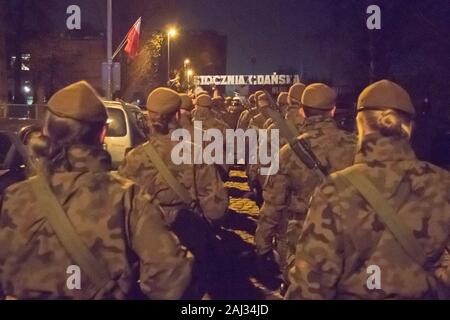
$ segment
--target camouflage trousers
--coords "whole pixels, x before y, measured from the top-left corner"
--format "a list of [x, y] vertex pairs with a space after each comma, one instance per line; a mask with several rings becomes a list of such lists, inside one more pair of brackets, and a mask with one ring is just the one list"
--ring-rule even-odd
[[281, 274], [285, 283], [288, 283], [288, 276], [289, 270], [293, 265], [295, 258], [296, 246], [302, 230], [303, 222], [298, 220], [292, 220], [289, 220], [285, 232], [280, 234], [276, 238], [276, 243], [275, 247], [277, 263], [279, 264]]

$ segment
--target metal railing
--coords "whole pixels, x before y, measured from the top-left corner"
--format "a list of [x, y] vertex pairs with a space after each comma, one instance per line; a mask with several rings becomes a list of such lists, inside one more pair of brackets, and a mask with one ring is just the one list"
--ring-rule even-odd
[[42, 104], [35, 104], [31, 105], [23, 104], [0, 104], [0, 118], [15, 118], [38, 119], [43, 119], [47, 106]]

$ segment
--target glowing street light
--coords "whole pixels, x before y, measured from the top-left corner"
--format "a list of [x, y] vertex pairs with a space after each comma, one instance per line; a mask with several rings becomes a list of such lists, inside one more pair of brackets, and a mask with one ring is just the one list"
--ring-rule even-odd
[[194, 73], [195, 72], [191, 69], [188, 69], [187, 72], [187, 83], [189, 87], [190, 82], [190, 78]]
[[171, 28], [167, 31], [168, 45], [168, 83], [170, 80], [170, 39], [176, 36], [177, 34], [177, 30], [175, 28]]
[[168, 31], [168, 35], [169, 37], [173, 37], [177, 35], [177, 30], [174, 28], [170, 28]]

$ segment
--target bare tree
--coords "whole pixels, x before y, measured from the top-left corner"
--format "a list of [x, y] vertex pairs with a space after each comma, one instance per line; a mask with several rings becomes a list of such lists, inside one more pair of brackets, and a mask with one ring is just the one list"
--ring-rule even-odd
[[[137, 57], [129, 64], [129, 71], [127, 75], [127, 85], [123, 92], [123, 97], [128, 100], [131, 99], [134, 93], [139, 92], [145, 93], [150, 89], [158, 85], [159, 81], [158, 77], [159, 73], [159, 65], [164, 36], [161, 32], [147, 32], [148, 36], [143, 38], [145, 39]], [[144, 36], [147, 34], [144, 31]]]

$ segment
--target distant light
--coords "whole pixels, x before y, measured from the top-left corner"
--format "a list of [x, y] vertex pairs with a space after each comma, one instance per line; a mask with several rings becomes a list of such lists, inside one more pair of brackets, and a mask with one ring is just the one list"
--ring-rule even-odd
[[25, 86], [24, 85], [23, 90], [25, 93], [30, 93], [31, 92], [31, 88], [29, 86]]
[[194, 73], [192, 69], [188, 69], [190, 70], [187, 70], [187, 74], [188, 76], [192, 76], [193, 74]]
[[173, 37], [177, 35], [177, 30], [174, 28], [170, 28], [168, 31], [168, 35], [169, 37]]
[[190, 60], [189, 59], [185, 59], [184, 61], [184, 65], [185, 63], [186, 65], [190, 63]]

